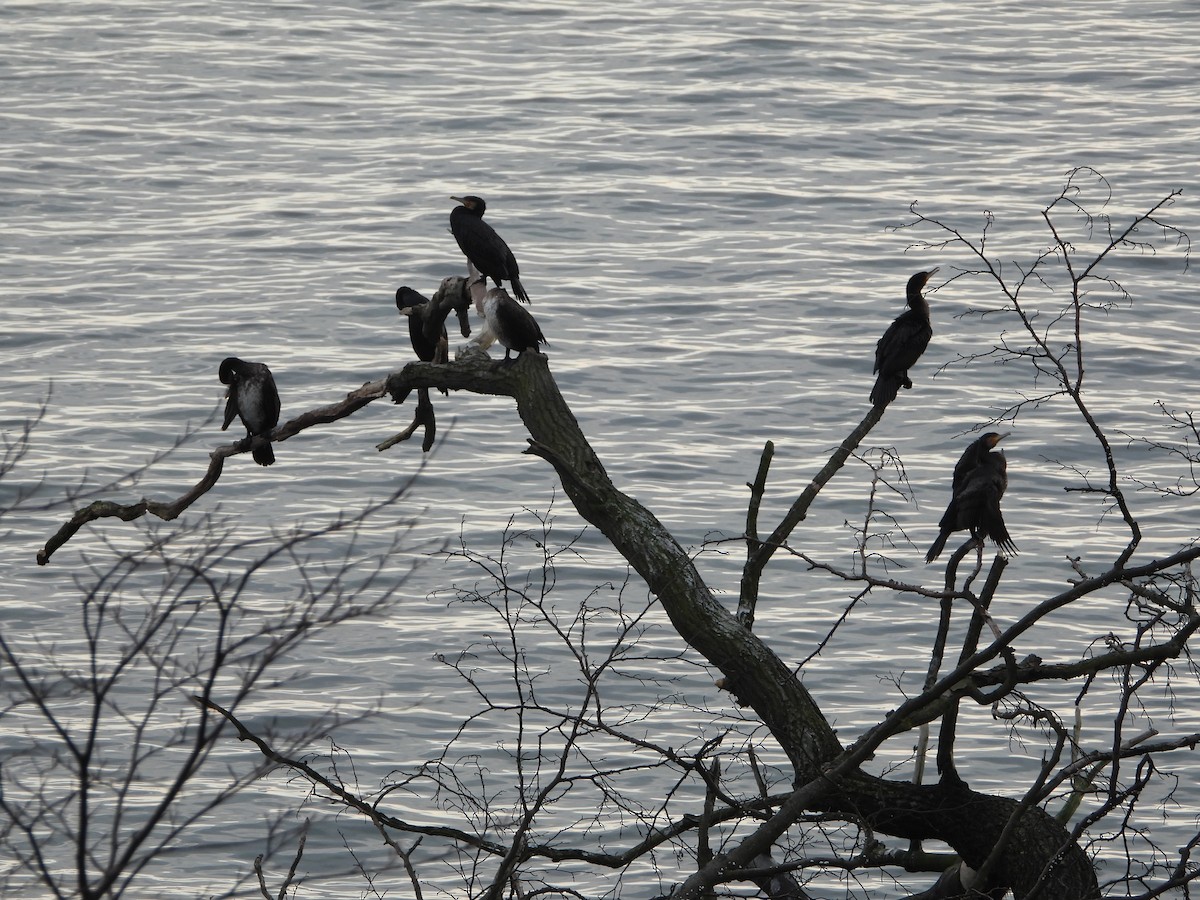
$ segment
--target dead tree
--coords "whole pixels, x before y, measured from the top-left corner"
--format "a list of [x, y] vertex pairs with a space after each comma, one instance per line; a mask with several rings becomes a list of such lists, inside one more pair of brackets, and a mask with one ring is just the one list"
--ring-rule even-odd
[[[355, 546], [365, 523], [394, 510], [406, 486], [357, 513], [345, 512], [318, 526], [277, 531], [267, 538], [238, 539], [229, 521], [206, 514], [167, 535], [149, 533], [142, 542], [125, 541], [70, 574], [78, 596], [58, 607], [49, 633], [7, 622], [0, 632], [0, 730], [6, 737], [0, 776], [0, 893], [59, 897], [106, 898], [142, 893], [141, 883], [171, 865], [169, 854], [184, 846], [198, 853], [224, 839], [216, 833], [197, 835], [207, 821], [217, 820], [275, 764], [258, 756], [230, 753], [228, 714], [252, 715], [279, 746], [297, 752], [331, 727], [363, 717], [317, 704], [305, 712], [306, 723], [278, 725], [256, 705], [287, 679], [280, 664], [308, 641], [347, 621], [381, 614], [395, 604], [405, 576]], [[263, 812], [262, 827], [268, 857], [291, 838], [286, 816]], [[298, 582], [288, 599], [263, 605], [259, 595], [281, 570]], [[220, 896], [232, 896], [244, 887], [249, 873], [224, 873]], [[408, 532], [404, 518], [391, 515], [398, 549]], [[329, 552], [320, 564], [304, 559], [317, 542]]]
[[[748, 801], [721, 796], [719, 773], [705, 766], [713, 807], [680, 824], [679, 835], [717, 817], [742, 817], [747, 827], [719, 852], [699, 853], [696, 867], [671, 896], [702, 898], [723, 882], [747, 880], [767, 885], [778, 841], [807, 816], [851, 822], [868, 834], [948, 843], [962, 860], [954, 875], [921, 896], [999, 895], [1009, 890], [1020, 899], [1092, 900], [1102, 891], [1082, 838], [1089, 825], [1121, 812], [1130, 798], [1115, 774], [1123, 762], [1196, 745], [1198, 734], [1159, 741], [1118, 739], [1099, 757], [1074, 744], [1070, 730], [1048, 716], [1051, 751], [1040, 777], [1018, 798], [975, 792], [957, 776], [954, 760], [955, 720], [960, 703], [970, 702], [1033, 717], [1041, 713], [1022, 699], [1021, 686], [1048, 680], [1077, 679], [1085, 685], [1102, 672], [1124, 673], [1131, 682], [1188, 653], [1189, 639], [1200, 625], [1190, 565], [1200, 554], [1194, 542], [1162, 556], [1138, 557], [1140, 531], [1110, 451], [1108, 484], [1101, 490], [1120, 510], [1131, 534], [1126, 546], [1103, 572], [1078, 572], [1069, 587], [1038, 602], [1016, 621], [1002, 627], [990, 621], [987, 605], [1002, 587], [1006, 562], [1002, 555], [960, 584], [952, 569], [945, 585], [931, 588], [881, 577], [863, 565], [859, 571], [840, 572], [789, 543], [826, 485], [885, 415], [882, 406], [867, 412], [768, 535], [759, 530], [759, 509], [772, 461], [769, 444], [752, 487], [744, 542], [747, 552], [738, 609], [731, 612], [713, 595], [690, 554], [648, 509], [614, 485], [558, 389], [546, 357], [530, 351], [503, 367], [473, 347], [451, 362], [415, 362], [350, 394], [343, 403], [313, 411], [275, 429], [275, 441], [347, 414], [385, 395], [401, 405], [416, 392], [438, 389], [512, 398], [529, 438], [526, 453], [548, 462], [580, 517], [599, 530], [644, 581], [682, 640], [722, 673], [721, 687], [737, 703], [751, 709], [789, 760], [791, 789]], [[792, 670], [752, 629], [763, 572], [780, 551], [868, 588], [906, 591], [941, 601], [948, 613], [953, 600], [967, 601], [975, 618], [957, 659], [943, 673], [941, 648], [934, 652], [926, 687], [846, 745], [837, 737], [819, 703]], [[1103, 449], [1108, 439], [1087, 408], [1082, 383], [1082, 340], [1078, 333], [1076, 367], [1050, 344], [1023, 297], [1054, 261], [1066, 266], [1075, 289], [1060, 322], [1084, 316], [1086, 284], [1108, 257], [1137, 244], [1137, 228], [1154, 224], [1181, 241], [1186, 236], [1160, 221], [1171, 194], [1125, 228], [1113, 231], [1103, 252], [1083, 263], [1056, 225], [1062, 208], [1080, 209], [1073, 180], [1045, 214], [1054, 242], [1012, 289], [979, 241], [924, 215], [913, 224], [936, 232], [926, 245], [962, 244], [976, 252], [980, 266], [963, 274], [995, 278], [1017, 318], [1027, 324], [1030, 345], [1008, 349], [1055, 379], [1051, 395], [1069, 397]], [[1117, 585], [1141, 613], [1133, 640], [1116, 640], [1088, 658], [1067, 660], [1017, 659], [1013, 646], [1050, 613]], [[862, 765], [887, 738], [941, 720], [940, 781], [929, 785], [867, 773]], [[531, 860], [564, 858], [562, 848], [531, 845], [524, 829], [505, 844], [457, 834], [496, 862], [487, 897], [520, 896], [520, 872]], [[386, 832], [425, 833], [331, 781], [307, 763], [279, 751], [270, 741], [243, 728], [240, 734], [270, 760], [289, 765]], [[1063, 784], [1075, 784], [1077, 804], [1103, 769], [1110, 771], [1107, 792], [1072, 828], [1043, 808], [1047, 798]], [[83, 509], [50, 540], [39, 559], [43, 562], [80, 527], [99, 518], [176, 512], [180, 504], [143, 503]], [[1188, 848], [1181, 852], [1177, 883], [1184, 884], [1197, 876]], [[624, 857], [580, 854], [600, 865], [620, 866]], [[238, 445], [213, 452], [216, 481], [221, 457], [247, 449]], [[780, 897], [799, 889], [784, 878], [774, 890]], [[184, 498], [191, 504], [208, 488], [201, 484]], [[956, 567], [970, 548], [966, 543], [950, 559]], [[209, 708], [225, 716], [214, 698]]]

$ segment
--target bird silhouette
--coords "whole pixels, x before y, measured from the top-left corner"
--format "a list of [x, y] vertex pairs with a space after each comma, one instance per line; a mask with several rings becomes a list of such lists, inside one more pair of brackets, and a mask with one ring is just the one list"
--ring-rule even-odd
[[219, 366], [219, 380], [229, 386], [222, 430], [227, 430], [235, 416], [239, 417], [253, 439], [252, 457], [259, 465], [270, 466], [276, 461], [269, 435], [278, 424], [280, 412], [280, 399], [273, 376], [268, 366], [262, 363], [246, 361], [235, 357], [227, 357]]
[[461, 204], [453, 209], [450, 215], [450, 228], [462, 252], [485, 279], [492, 278], [498, 287], [506, 280], [511, 282], [513, 292], [521, 302], [530, 303], [529, 298], [519, 279], [519, 269], [517, 260], [508, 246], [491, 225], [483, 220], [487, 205], [483, 199], [474, 195], [450, 197]]
[[950, 535], [955, 531], [969, 530], [972, 538], [982, 544], [984, 538], [990, 538], [1006, 555], [1015, 555], [1017, 551], [1004, 522], [1000, 506], [1000, 501], [1007, 487], [1007, 462], [1003, 453], [993, 448], [1008, 435], [990, 432], [983, 435], [968, 446], [955, 466], [952, 481], [952, 498], [939, 523], [940, 532], [926, 554], [926, 562], [932, 562], [941, 553]]
[[929, 304], [921, 292], [931, 276], [939, 270], [935, 268], [913, 274], [907, 283], [906, 294], [907, 309], [894, 320], [877, 343], [874, 370], [878, 375], [870, 396], [873, 405], [887, 405], [895, 399], [900, 387], [911, 388], [912, 383], [908, 376], [908, 369], [916, 363], [929, 344], [932, 334]]
[[[402, 286], [396, 290], [395, 301], [398, 311], [407, 319], [410, 342], [419, 360], [427, 362], [444, 363], [448, 361], [448, 337], [443, 318], [440, 323], [429, 313], [432, 308], [429, 299], [410, 287]], [[418, 387], [418, 396], [428, 402], [428, 389]], [[438, 391], [444, 395], [448, 395], [448, 389], [439, 386]]]

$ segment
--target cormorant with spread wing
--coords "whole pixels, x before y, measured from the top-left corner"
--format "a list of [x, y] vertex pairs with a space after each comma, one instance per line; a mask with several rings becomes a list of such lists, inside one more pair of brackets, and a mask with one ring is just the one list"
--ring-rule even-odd
[[1004, 523], [1000, 507], [1000, 501], [1007, 487], [1007, 463], [1003, 452], [993, 450], [1007, 434], [989, 432], [970, 444], [960, 458], [954, 469], [951, 500], [939, 523], [940, 533], [926, 554], [926, 562], [932, 562], [941, 553], [951, 533], [962, 530], [969, 530], [972, 538], [981, 543], [988, 537], [1007, 555], [1015, 555], [1017, 550]]
[[900, 387], [911, 388], [912, 384], [907, 373], [927, 348], [932, 335], [929, 304], [923, 296], [922, 291], [930, 277], [939, 270], [935, 268], [928, 271], [918, 272], [911, 276], [907, 284], [906, 295], [908, 308], [891, 324], [877, 343], [874, 371], [879, 374], [869, 397], [873, 405], [886, 405], [894, 400]]
[[276, 462], [269, 436], [278, 423], [281, 406], [278, 391], [270, 369], [265, 364], [228, 357], [219, 366], [219, 380], [229, 386], [222, 430], [227, 430], [235, 416], [239, 417], [253, 439], [251, 456], [258, 465], [268, 466]]
[[519, 269], [516, 259], [506, 243], [483, 217], [486, 210], [486, 202], [478, 196], [466, 195], [461, 197], [450, 197], [461, 204], [453, 209], [450, 215], [450, 228], [462, 252], [481, 274], [485, 280], [490, 277], [499, 288], [504, 280], [511, 281], [513, 292], [520, 301], [529, 304], [529, 298], [519, 279]]

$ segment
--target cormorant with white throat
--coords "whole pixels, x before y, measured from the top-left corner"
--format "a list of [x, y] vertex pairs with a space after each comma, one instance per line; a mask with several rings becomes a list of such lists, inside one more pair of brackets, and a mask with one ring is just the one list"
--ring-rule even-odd
[[482, 302], [482, 311], [489, 327], [496, 340], [506, 348], [505, 362], [512, 363], [517, 361], [509, 355], [513, 350], [519, 354], [527, 350], [537, 351], [538, 345], [547, 343], [536, 320], [527, 310], [511, 298], [503, 288], [497, 287], [488, 291]]
[[483, 218], [487, 203], [480, 197], [472, 195], [450, 197], [461, 204], [453, 209], [450, 215], [450, 228], [462, 252], [481, 274], [485, 280], [490, 277], [499, 287], [504, 279], [511, 282], [513, 292], [521, 302], [530, 303], [529, 298], [519, 279], [519, 268], [514, 255], [505, 242]]
[[227, 430], [235, 416], [239, 416], [252, 439], [252, 457], [259, 465], [268, 466], [276, 462], [269, 436], [278, 423], [281, 405], [273, 375], [267, 365], [228, 356], [219, 366], [219, 380], [229, 386], [222, 430]]
[[930, 277], [939, 270], [935, 268], [928, 271], [918, 272], [910, 277], [906, 290], [907, 309], [891, 324], [877, 343], [874, 370], [878, 375], [870, 396], [873, 405], [887, 405], [895, 399], [900, 387], [911, 388], [912, 383], [908, 376], [908, 369], [915, 364], [929, 344], [932, 334], [929, 304], [923, 296], [922, 291]]

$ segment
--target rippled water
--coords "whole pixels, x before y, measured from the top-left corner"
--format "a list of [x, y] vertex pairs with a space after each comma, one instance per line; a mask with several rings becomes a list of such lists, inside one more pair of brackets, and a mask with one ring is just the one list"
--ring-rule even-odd
[[[747, 482], [766, 438], [778, 445], [763, 522], [778, 514], [866, 410], [874, 341], [901, 307], [904, 280], [915, 269], [966, 264], [960, 253], [912, 250], [909, 203], [976, 235], [991, 210], [1000, 255], [1028, 260], [1047, 242], [1038, 216], [1074, 166], [1093, 166], [1110, 179], [1117, 221], [1182, 187], [1170, 221], [1198, 235], [1200, 21], [1189, 3], [1078, 3], [1067, 11], [1031, 3], [837, 4], [567, 3], [129, 3], [12, 2], [0, 7], [5, 49], [0, 65], [3, 358], [1, 403], [7, 430], [54, 390], [25, 470], [59, 486], [120, 475], [170, 444], [190, 422], [201, 433], [149, 473], [144, 494], [173, 498], [197, 479], [219, 434], [217, 363], [231, 353], [271, 363], [288, 416], [335, 399], [411, 358], [391, 297], [402, 282], [428, 293], [463, 264], [446, 224], [451, 194], [478, 192], [519, 258], [556, 377], [616, 484], [647, 504], [689, 546], [742, 531]], [[412, 596], [389, 622], [349, 628], [313, 657], [356, 660], [319, 667], [303, 688], [353, 702], [385, 695], [384, 722], [337, 735], [359, 754], [366, 784], [421, 752], [462, 691], [429, 660], [475, 643], [496, 623], [430, 593], [477, 576], [461, 562], [432, 561], [405, 588]], [[908, 391], [869, 438], [902, 454], [918, 503], [889, 506], [920, 548], [934, 536], [948, 473], [970, 431], [1029, 388], [1027, 371], [981, 365], [934, 374], [941, 365], [994, 341], [999, 322], [959, 316], [996, 298], [960, 280], [930, 293], [936, 335]], [[525, 439], [509, 401], [459, 396], [437, 402], [444, 435], [404, 503], [420, 547], [457, 538], [490, 552], [509, 517], [552, 508], [564, 534], [579, 528], [545, 464], [520, 454]], [[409, 412], [379, 401], [352, 419], [278, 445], [279, 465], [263, 471], [238, 458], [203, 505], [232, 515], [245, 535], [365, 504], [417, 470], [419, 448], [405, 444], [380, 456], [373, 445], [407, 425]], [[1194, 405], [1195, 278], [1175, 252], [1120, 263], [1135, 300], [1093, 324], [1092, 396], [1106, 426], [1136, 431], [1162, 427], [1152, 401]], [[1120, 532], [1102, 525], [1094, 499], [1060, 490], [1071, 478], [1048, 458], [1095, 472], [1102, 460], [1067, 410], [1055, 404], [1019, 418], [1007, 443], [1012, 481], [1005, 507], [1022, 554], [1009, 571], [998, 615], [1011, 618], [1065, 583], [1065, 554], [1104, 559]], [[873, 596], [805, 677], [846, 738], [898, 702], [891, 675], [916, 684], [934, 622], [916, 598]], [[32, 557], [60, 517], [33, 514], [6, 520], [4, 627], [55, 631], [58, 621], [33, 617], [29, 597], [69, 618], [75, 596], [66, 580], [84, 552], [129, 526], [105, 523], [35, 571]], [[802, 660], [846, 604], [845, 586], [781, 560], [765, 587], [759, 627], [787, 660]], [[844, 562], [848, 521], [861, 521], [869, 484], [865, 467], [851, 466], [796, 537], [812, 553]], [[1034, 768], [994, 729], [962, 768], [976, 786], [1002, 788]], [[563, 604], [624, 570], [593, 534], [585, 561], [562, 573]], [[1156, 547], [1185, 540], [1195, 523], [1139, 494]], [[1106, 628], [1092, 612], [1064, 617], [1042, 643], [1067, 653]], [[706, 551], [701, 564], [716, 589], [734, 592], [740, 563], [733, 543]], [[702, 670], [686, 669], [681, 692], [730, 716]], [[348, 864], [331, 829], [309, 843], [313, 866]], [[647, 896], [660, 888], [646, 874], [631, 876], [621, 895]], [[199, 891], [212, 877], [206, 857], [185, 865]], [[1122, 458], [1150, 473], [1155, 460], [1122, 445]], [[693, 737], [684, 711], [662, 726]], [[676, 640], [666, 631], [644, 639], [670, 653]], [[244, 868], [256, 851], [213, 854]], [[898, 553], [928, 582], [915, 548]], [[273, 802], [287, 806], [289, 788], [273, 784]]]

